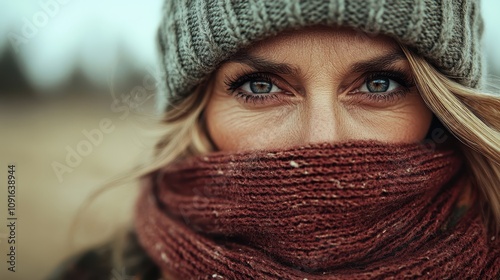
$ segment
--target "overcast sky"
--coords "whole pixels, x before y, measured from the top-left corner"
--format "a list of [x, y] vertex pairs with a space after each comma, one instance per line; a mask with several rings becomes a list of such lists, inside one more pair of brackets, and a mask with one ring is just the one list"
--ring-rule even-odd
[[[99, 84], [104, 84], [114, 70], [120, 68], [119, 59], [120, 54], [129, 59], [131, 64], [139, 68], [149, 67], [157, 63], [155, 40], [156, 29], [160, 19], [162, 0], [42, 0], [0, 0], [0, 56], [9, 44], [16, 49], [18, 59], [28, 79], [35, 87], [46, 89], [59, 85], [72, 74], [78, 67], [90, 81]], [[484, 41], [489, 63], [493, 63], [496, 73], [500, 73], [500, 19], [498, 15], [500, 0], [482, 0], [482, 8], [486, 26]]]

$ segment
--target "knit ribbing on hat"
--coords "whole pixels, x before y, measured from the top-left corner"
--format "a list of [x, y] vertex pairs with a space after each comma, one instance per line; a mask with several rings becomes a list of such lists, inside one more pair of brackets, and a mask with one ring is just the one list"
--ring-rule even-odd
[[481, 74], [481, 58], [479, 48], [479, 42], [483, 27], [478, 0], [348, 0], [311, 0], [307, 1], [293, 0], [275, 0], [271, 1], [259, 0], [167, 0], [164, 7], [164, 16], [159, 31], [159, 41], [165, 75], [165, 85], [163, 92], [159, 92], [159, 102], [164, 106], [167, 100], [172, 103], [188, 95], [223, 61], [239, 50], [258, 40], [274, 35], [284, 30], [316, 25], [337, 26], [349, 27], [366, 33], [387, 35], [410, 47], [423, 56], [445, 74], [464, 85], [472, 87], [478, 87]]

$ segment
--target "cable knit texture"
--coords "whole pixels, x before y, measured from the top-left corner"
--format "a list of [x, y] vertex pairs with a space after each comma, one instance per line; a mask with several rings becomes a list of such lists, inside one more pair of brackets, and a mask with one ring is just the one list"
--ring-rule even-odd
[[471, 195], [465, 192], [468, 180], [462, 171], [462, 159], [452, 150], [431, 151], [418, 144], [385, 144], [369, 141], [358, 141], [349, 143], [315, 144], [287, 149], [232, 153], [219, 152], [187, 159], [148, 176], [136, 210], [136, 229], [140, 243], [163, 272], [165, 279], [398, 279], [406, 278], [447, 279], [500, 279], [500, 247], [494, 237], [488, 236], [479, 212], [466, 201]]
[[228, 58], [239, 50], [250, 45], [254, 42], [276, 34], [283, 30], [315, 25], [338, 26], [350, 27], [368, 34], [382, 34], [387, 35], [412, 48], [425, 57], [444, 73], [466, 86], [477, 87], [481, 76], [481, 61], [479, 41], [482, 33], [483, 23], [480, 14], [479, 0], [310, 0], [178, 0], [169, 0], [165, 2], [163, 20], [159, 30], [159, 40], [166, 83], [163, 90], [159, 92], [159, 103], [162, 108], [168, 103], [174, 104], [192, 92], [195, 86], [202, 82], [223, 60]]

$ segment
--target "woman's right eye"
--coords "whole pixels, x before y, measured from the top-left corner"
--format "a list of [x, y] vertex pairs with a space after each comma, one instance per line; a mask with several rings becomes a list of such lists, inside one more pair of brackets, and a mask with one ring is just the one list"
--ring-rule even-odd
[[273, 75], [274, 74], [258, 72], [259, 73], [254, 73], [244, 74], [236, 78], [232, 78], [228, 77], [224, 82], [227, 86], [228, 95], [230, 94], [243, 103], [252, 103], [256, 105], [278, 105], [284, 102], [285, 99], [289, 98], [294, 95], [281, 88], [277, 85], [280, 78]]
[[261, 80], [251, 80], [245, 83], [239, 88], [247, 93], [260, 94], [278, 93], [283, 91], [273, 83], [269, 81]]

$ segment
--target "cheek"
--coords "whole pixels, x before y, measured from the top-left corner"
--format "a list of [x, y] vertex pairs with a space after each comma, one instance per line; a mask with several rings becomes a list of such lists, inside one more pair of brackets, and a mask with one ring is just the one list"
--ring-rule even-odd
[[418, 142], [423, 140], [427, 134], [432, 120], [433, 114], [428, 108], [418, 94], [417, 92], [400, 104], [390, 108], [386, 108], [382, 110], [368, 110], [351, 115], [351, 124], [349, 131], [349, 138], [354, 139], [370, 139], [393, 143], [414, 142]]
[[224, 97], [214, 96], [207, 106], [205, 113], [207, 128], [211, 138], [219, 150], [228, 151], [235, 151], [250, 150], [285, 147], [293, 145], [295, 142], [293, 135], [298, 135], [297, 127], [290, 123], [296, 123], [297, 119], [292, 117], [293, 108], [282, 107], [271, 110], [250, 110], [241, 106], [236, 100]]
[[428, 132], [433, 116], [432, 112], [421, 98], [419, 94], [414, 94], [411, 99], [411, 105], [409, 105], [408, 113], [405, 115], [404, 122], [401, 126], [401, 138], [403, 138], [397, 142], [416, 142], [424, 140], [425, 137]]

